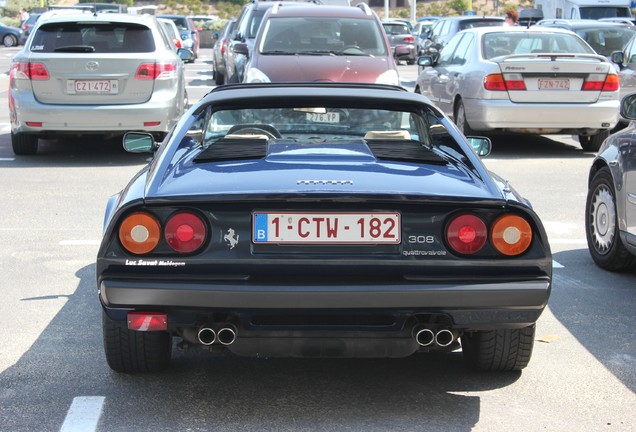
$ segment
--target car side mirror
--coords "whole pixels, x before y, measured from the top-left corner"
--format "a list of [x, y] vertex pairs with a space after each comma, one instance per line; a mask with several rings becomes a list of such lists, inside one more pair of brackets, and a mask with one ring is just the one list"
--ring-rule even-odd
[[632, 120], [636, 120], [636, 93], [634, 93], [624, 97], [621, 101], [620, 108], [620, 112], [621, 116], [627, 119]]
[[482, 157], [486, 157], [491, 153], [492, 147], [492, 143], [490, 139], [486, 137], [471, 136], [466, 138], [469, 144], [473, 149], [478, 156]]
[[432, 66], [434, 62], [432, 57], [430, 56], [422, 56], [417, 59], [417, 64], [421, 67], [427, 67]]
[[243, 55], [248, 56], [249, 52], [248, 47], [246, 43], [237, 43], [233, 45], [232, 49], [234, 53]]
[[150, 133], [132, 132], [127, 132], [123, 138], [123, 145], [124, 149], [128, 152], [135, 153], [151, 153], [158, 149], [159, 145], [154, 141], [154, 137]]
[[610, 54], [611, 61], [619, 65], [623, 66], [624, 58], [624, 53], [621, 51], [615, 51]]
[[177, 51], [177, 55], [185, 62], [190, 62], [194, 60], [195, 58], [194, 52], [192, 50], [184, 48], [179, 48]]

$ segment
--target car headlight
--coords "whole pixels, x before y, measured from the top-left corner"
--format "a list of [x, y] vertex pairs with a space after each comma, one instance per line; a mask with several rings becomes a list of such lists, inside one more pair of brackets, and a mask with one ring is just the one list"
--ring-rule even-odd
[[246, 82], [249, 83], [269, 83], [272, 81], [263, 72], [256, 68], [248, 68], [246, 76]]
[[379, 84], [400, 85], [399, 78], [397, 71], [393, 70], [388, 70], [383, 73], [376, 79], [376, 83]]

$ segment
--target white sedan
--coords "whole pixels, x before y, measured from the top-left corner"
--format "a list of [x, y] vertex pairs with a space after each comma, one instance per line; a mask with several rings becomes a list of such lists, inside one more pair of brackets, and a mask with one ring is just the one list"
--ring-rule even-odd
[[619, 103], [619, 80], [614, 67], [604, 56], [597, 55], [585, 41], [573, 32], [558, 29], [511, 27], [484, 27], [465, 30], [455, 35], [443, 49], [437, 61], [427, 56], [418, 58], [418, 64], [423, 68], [417, 80], [415, 91], [427, 97], [453, 119], [465, 135], [479, 133], [578, 134], [581, 147], [587, 151], [596, 151], [618, 121]]

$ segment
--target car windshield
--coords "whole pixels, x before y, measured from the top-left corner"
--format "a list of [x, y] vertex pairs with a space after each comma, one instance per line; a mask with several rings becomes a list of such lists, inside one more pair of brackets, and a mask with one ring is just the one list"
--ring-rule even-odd
[[574, 54], [578, 53], [591, 54], [595, 54], [586, 44], [577, 37], [571, 34], [563, 33], [557, 33], [521, 32], [516, 31], [512, 32], [505, 32], [487, 33], [482, 38], [484, 57], [488, 59], [504, 55], [538, 53], [569, 53]]
[[384, 23], [383, 26], [385, 30], [385, 32], [389, 35], [401, 35], [410, 34], [409, 30], [407, 26], [407, 25], [391, 23], [392, 24], [386, 23]]
[[155, 52], [154, 40], [150, 28], [140, 25], [125, 23], [81, 23], [65, 22], [63, 23], [54, 23], [42, 25], [35, 34], [30, 46], [32, 52], [50, 53], [55, 52], [86, 52], [109, 53], [138, 53]]
[[495, 26], [503, 26], [505, 21], [501, 19], [483, 19], [479, 20], [472, 20], [460, 21], [459, 26], [460, 30], [464, 30], [472, 28], [482, 27]]
[[616, 27], [618, 28], [604, 29], [591, 29], [577, 30], [576, 33], [580, 36], [599, 54], [610, 57], [611, 52], [623, 50], [622, 49], [636, 32], [636, 27], [632, 28], [628, 27]]
[[351, 55], [386, 56], [386, 50], [382, 37], [381, 31], [372, 20], [332, 17], [309, 18], [305, 17], [287, 17], [283, 18], [273, 18], [268, 20], [264, 29], [259, 48], [259, 53], [276, 55], [285, 54], [330, 55]]
[[229, 159], [251, 159], [260, 154], [268, 143], [301, 154], [307, 151], [314, 153], [319, 152], [321, 145], [330, 148], [330, 153], [339, 142], [343, 144], [343, 155], [348, 152], [345, 148], [356, 142], [368, 145], [375, 154], [381, 153], [390, 159], [426, 160], [431, 163], [443, 162], [434, 149], [458, 153], [457, 143], [435, 113], [426, 107], [423, 111], [413, 112], [382, 109], [375, 106], [371, 108], [345, 107], [340, 106], [308, 107], [304, 106], [279, 108], [272, 106], [265, 108], [225, 109], [211, 112], [211, 106], [193, 122], [181, 145], [187, 147], [194, 145], [202, 146], [203, 150], [196, 158], [196, 162]]

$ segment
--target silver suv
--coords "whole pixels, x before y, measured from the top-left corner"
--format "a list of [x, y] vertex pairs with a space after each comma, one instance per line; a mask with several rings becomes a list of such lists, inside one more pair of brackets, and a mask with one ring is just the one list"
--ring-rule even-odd
[[13, 152], [18, 155], [36, 154], [39, 138], [54, 138], [64, 135], [98, 134], [108, 136], [117, 136], [129, 131], [144, 131], [152, 133], [160, 139], [171, 130], [185, 110], [187, 104], [183, 60], [190, 61], [194, 56], [193, 51], [182, 49], [175, 53], [172, 43], [155, 17], [149, 15], [137, 16], [124, 14], [58, 11], [46, 13], [40, 18], [22, 50], [13, 59], [10, 71], [9, 109]]

